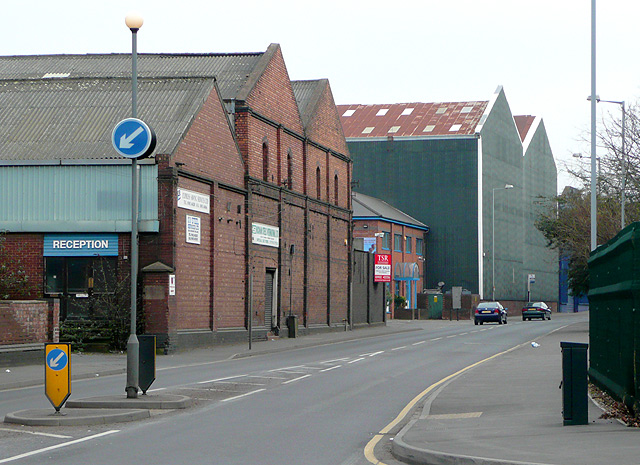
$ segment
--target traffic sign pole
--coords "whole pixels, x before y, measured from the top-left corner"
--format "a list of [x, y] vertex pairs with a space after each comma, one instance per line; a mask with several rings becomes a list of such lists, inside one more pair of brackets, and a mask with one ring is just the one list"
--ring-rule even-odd
[[[127, 384], [125, 390], [128, 398], [138, 398], [139, 373], [139, 342], [136, 335], [137, 299], [138, 244], [138, 188], [137, 165], [137, 157], [132, 158], [132, 205], [131, 228], [131, 317], [130, 334], [127, 345]], [[137, 118], [137, 28], [131, 28], [132, 36], [132, 118]]]

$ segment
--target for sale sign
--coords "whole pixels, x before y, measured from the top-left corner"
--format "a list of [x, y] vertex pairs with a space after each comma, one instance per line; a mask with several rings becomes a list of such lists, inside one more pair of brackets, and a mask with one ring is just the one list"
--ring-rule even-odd
[[391, 283], [391, 276], [392, 260], [390, 254], [375, 254], [375, 261], [374, 282], [378, 282]]

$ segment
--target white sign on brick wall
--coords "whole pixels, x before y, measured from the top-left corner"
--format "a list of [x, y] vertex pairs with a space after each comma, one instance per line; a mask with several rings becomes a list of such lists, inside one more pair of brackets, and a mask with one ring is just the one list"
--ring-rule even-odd
[[179, 208], [183, 208], [208, 214], [210, 213], [210, 200], [209, 195], [196, 192], [180, 188], [177, 188], [177, 205]]
[[272, 226], [259, 223], [252, 223], [252, 243], [272, 247], [279, 247], [279, 228], [275, 226]]
[[194, 216], [186, 215], [186, 243], [199, 244], [201, 243], [201, 221], [200, 217]]

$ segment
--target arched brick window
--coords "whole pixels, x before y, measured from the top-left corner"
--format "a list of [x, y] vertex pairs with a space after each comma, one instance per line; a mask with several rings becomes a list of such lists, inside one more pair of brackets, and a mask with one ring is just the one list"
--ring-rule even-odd
[[337, 173], [334, 177], [334, 199], [335, 205], [338, 205], [339, 201], [339, 183], [338, 177]]
[[317, 167], [316, 172], [316, 189], [317, 199], [321, 199], [321, 172], [320, 167]]
[[262, 150], [263, 160], [262, 158], [263, 166], [263, 179], [264, 181], [268, 181], [269, 171], [269, 150], [267, 142], [265, 141], [262, 146]]

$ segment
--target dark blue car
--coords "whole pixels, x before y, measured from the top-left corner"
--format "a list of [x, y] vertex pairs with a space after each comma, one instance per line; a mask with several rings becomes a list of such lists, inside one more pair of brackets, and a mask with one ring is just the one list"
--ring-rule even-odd
[[478, 305], [475, 311], [474, 320], [475, 325], [481, 325], [485, 322], [496, 322], [499, 324], [507, 324], [507, 308], [505, 308], [498, 302], [483, 302]]

